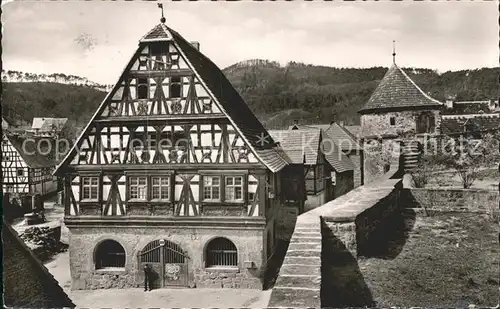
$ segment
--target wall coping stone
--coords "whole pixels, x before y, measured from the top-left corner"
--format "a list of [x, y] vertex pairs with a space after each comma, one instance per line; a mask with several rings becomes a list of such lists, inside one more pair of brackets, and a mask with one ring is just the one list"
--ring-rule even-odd
[[405, 190], [416, 191], [441, 191], [458, 192], [462, 192], [483, 193], [494, 194], [498, 194], [500, 193], [496, 190], [492, 190], [473, 188], [467, 188], [469, 189], [459, 188], [439, 187], [429, 187], [425, 188], [405, 188]]
[[[269, 307], [298, 307], [321, 308], [321, 249], [298, 249], [301, 245], [314, 246], [317, 242], [311, 239], [322, 240], [322, 222], [327, 221], [353, 223], [356, 217], [385, 198], [397, 188], [402, 188], [402, 179], [398, 178], [394, 179], [399, 174], [399, 159], [395, 159], [388, 172], [371, 183], [358, 187], [330, 202], [302, 214], [297, 217], [295, 228], [290, 241], [290, 246], [286, 254], [279, 274], [271, 293]], [[297, 265], [307, 270], [296, 270]]]

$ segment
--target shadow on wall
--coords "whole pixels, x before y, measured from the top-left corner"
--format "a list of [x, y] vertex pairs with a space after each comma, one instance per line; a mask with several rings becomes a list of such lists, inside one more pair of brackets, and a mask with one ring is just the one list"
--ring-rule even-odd
[[373, 299], [370, 291], [358, 266], [356, 258], [349, 251], [341, 240], [334, 236], [331, 230], [322, 222], [322, 248], [321, 257], [322, 261], [321, 278], [321, 307], [356, 307], [367, 306], [371, 307], [376, 305]]
[[395, 258], [399, 255], [407, 241], [410, 232], [414, 226], [416, 218], [415, 210], [402, 208], [397, 208], [394, 213], [385, 219], [382, 223], [378, 224], [376, 229], [370, 233], [363, 239], [358, 239], [358, 255], [367, 258], [376, 258], [390, 260]]
[[263, 289], [267, 290], [273, 287], [275, 283], [279, 273], [279, 271], [283, 263], [289, 245], [289, 241], [286, 241], [281, 239], [277, 239], [277, 242], [275, 247], [274, 252], [268, 260], [262, 276]]

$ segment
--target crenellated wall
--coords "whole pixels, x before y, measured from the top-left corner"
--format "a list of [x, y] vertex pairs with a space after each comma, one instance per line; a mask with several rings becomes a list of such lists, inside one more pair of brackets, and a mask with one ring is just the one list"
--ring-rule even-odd
[[367, 185], [361, 186], [338, 198], [299, 216], [284, 260], [270, 298], [269, 307], [315, 307], [371, 306], [373, 303], [370, 292], [363, 280], [357, 265], [357, 258], [369, 251], [371, 242], [377, 239], [378, 231], [383, 229], [385, 224], [392, 216], [400, 205], [399, 200], [402, 184], [398, 160], [393, 160], [390, 170], [375, 181]]

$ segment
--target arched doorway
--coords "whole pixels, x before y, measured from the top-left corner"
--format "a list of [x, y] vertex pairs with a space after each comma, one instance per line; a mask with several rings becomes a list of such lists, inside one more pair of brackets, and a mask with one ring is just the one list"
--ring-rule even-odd
[[419, 133], [433, 133], [435, 129], [435, 122], [434, 115], [430, 112], [422, 112], [417, 118], [416, 131], [417, 135]]
[[144, 247], [139, 254], [138, 258], [140, 269], [140, 276], [143, 282], [144, 280], [144, 273], [142, 270], [147, 263], [151, 267], [153, 274], [153, 288], [160, 288], [172, 286], [188, 286], [188, 262], [189, 258], [179, 245], [164, 239], [151, 242]]

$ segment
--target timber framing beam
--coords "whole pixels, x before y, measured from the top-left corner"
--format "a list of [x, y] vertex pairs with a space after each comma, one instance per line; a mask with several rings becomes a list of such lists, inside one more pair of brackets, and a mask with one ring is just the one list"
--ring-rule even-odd
[[159, 115], [137, 116], [114, 116], [107, 118], [101, 119], [97, 119], [93, 122], [98, 123], [109, 123], [115, 125], [116, 123], [139, 124], [144, 124], [146, 120], [153, 125], [165, 124], [166, 121], [176, 121], [175, 125], [190, 124], [207, 124], [207, 120], [212, 121], [209, 123], [230, 123], [226, 116], [222, 114], [187, 114], [183, 115]]
[[197, 172], [197, 170], [228, 170], [251, 169], [260, 169], [265, 170], [264, 166], [260, 164], [230, 164], [191, 164], [175, 163], [173, 164], [130, 164], [96, 165], [74, 165], [69, 168], [75, 171], [126, 171], [133, 170], [144, 171], [167, 170], [178, 170], [176, 171], [186, 170], [182, 172], [190, 171]]

